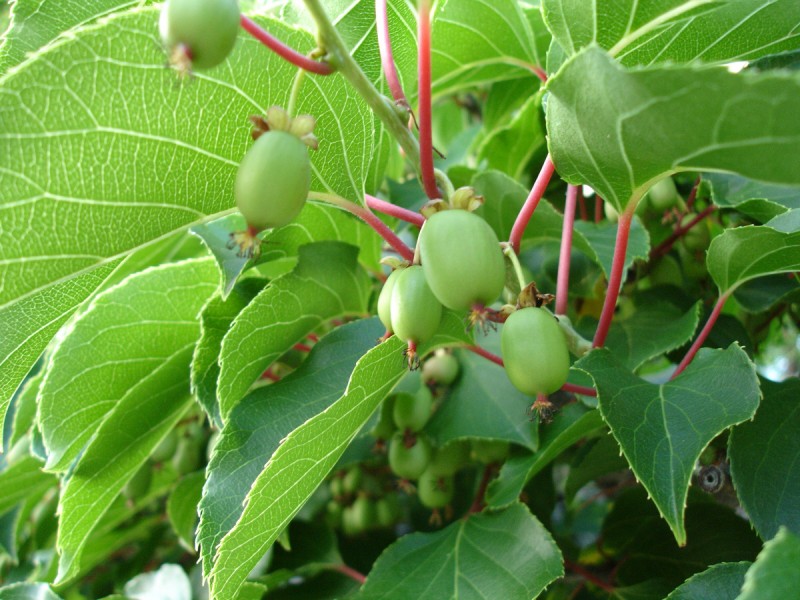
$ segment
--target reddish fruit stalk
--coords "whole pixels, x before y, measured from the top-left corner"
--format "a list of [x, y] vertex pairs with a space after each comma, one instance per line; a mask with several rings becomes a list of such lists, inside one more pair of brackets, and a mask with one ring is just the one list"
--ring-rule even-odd
[[327, 63], [316, 61], [309, 58], [289, 47], [266, 31], [246, 16], [242, 15], [240, 21], [242, 28], [268, 48], [289, 62], [307, 71], [322, 75], [328, 75], [333, 73], [333, 68]]
[[721, 295], [713, 309], [704, 327], [693, 344], [676, 369], [671, 377], [673, 379], [682, 373], [691, 362], [696, 354], [702, 346], [710, 333], [724, 306], [731, 293]]
[[652, 249], [649, 255], [650, 260], [660, 257], [668, 253], [676, 242], [690, 230], [718, 208], [714, 205], [709, 205], [708, 207], [696, 215], [696, 216], [683, 226], [678, 226], [668, 238], [667, 238], [656, 247]]
[[376, 21], [379, 49], [383, 72], [394, 100], [400, 106], [408, 107], [408, 103], [400, 83], [392, 53], [391, 40], [388, 26], [387, 9], [387, 0], [376, 0]]
[[599, 347], [603, 346], [611, 324], [622, 282], [625, 258], [633, 215], [633, 205], [619, 215], [618, 228], [612, 265], [606, 296], [603, 306], [599, 323], [593, 342], [593, 347]]
[[558, 314], [566, 314], [568, 303], [569, 273], [573, 231], [574, 226], [577, 197], [581, 191], [581, 186], [577, 186], [569, 185], [567, 191], [562, 231], [562, 235], [558, 268], [555, 313]]
[[420, 152], [420, 166], [422, 183], [426, 195], [431, 199], [441, 198], [436, 182], [434, 172], [431, 115], [431, 39], [430, 4], [429, 0], [420, 0], [418, 10], [418, 72], [419, 76], [418, 91], [418, 117]]
[[412, 224], [421, 227], [425, 220], [421, 214], [406, 209], [372, 196], [365, 194], [366, 203], [369, 208], [387, 215], [395, 217], [401, 220]]
[[524, 232], [550, 181], [555, 169], [554, 165], [549, 154], [548, 155], [525, 203], [520, 211], [512, 228], [509, 241], [516, 254], [519, 254], [521, 242]]

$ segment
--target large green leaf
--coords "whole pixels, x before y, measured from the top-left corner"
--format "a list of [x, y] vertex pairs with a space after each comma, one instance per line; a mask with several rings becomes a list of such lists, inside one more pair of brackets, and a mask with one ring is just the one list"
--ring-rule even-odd
[[218, 287], [218, 270], [209, 258], [156, 267], [132, 276], [96, 298], [55, 351], [40, 392], [40, 420], [48, 449], [48, 467], [63, 470], [77, 460], [63, 486], [59, 506], [60, 519], [57, 545], [60, 555], [58, 581], [63, 582], [79, 575], [81, 554], [89, 535], [125, 485], [174, 426], [189, 406], [189, 368], [194, 346], [200, 334], [196, 314]]
[[693, 576], [667, 596], [666, 600], [735, 600], [738, 596], [745, 578], [745, 574], [752, 563], [746, 562], [722, 563], [713, 566], [704, 571]]
[[673, 305], [665, 302], [649, 302], [645, 304], [637, 305], [635, 311], [628, 315], [613, 321], [605, 345], [614, 352], [615, 357], [629, 369], [635, 370], [647, 361], [679, 347], [690, 340], [698, 324], [699, 316], [699, 303], [685, 313]]
[[538, 11], [530, 11], [526, 14], [517, 0], [446, 0], [440, 3], [433, 16], [432, 39], [432, 87], [434, 95], [442, 95], [467, 86], [527, 76], [535, 66], [544, 66], [545, 51], [550, 42], [546, 28], [542, 27]]
[[200, 331], [196, 317], [206, 300], [216, 290], [219, 275], [212, 260], [199, 259], [154, 268], [132, 276], [120, 284], [98, 296], [64, 336], [52, 354], [39, 394], [39, 420], [48, 454], [47, 469], [65, 471], [109, 415], [141, 395], [143, 389], [170, 389], [179, 374], [179, 381], [186, 381], [189, 373], [180, 373], [186, 353], [190, 357]]
[[144, 3], [140, 0], [95, 0], [90, 2], [71, 4], [58, 0], [17, 0], [11, 4], [11, 23], [0, 44], [0, 75], [11, 67], [23, 62], [27, 55], [45, 46], [64, 33], [77, 29], [106, 15], [131, 8]]
[[499, 477], [490, 484], [487, 496], [488, 503], [494, 507], [506, 506], [516, 501], [528, 481], [565, 450], [581, 439], [602, 427], [602, 420], [598, 410], [586, 408], [582, 403], [566, 406], [549, 424], [542, 426], [538, 451], [532, 454], [510, 458], [502, 467]]
[[711, 241], [706, 260], [709, 273], [719, 288], [721, 294], [730, 292], [743, 283], [755, 278], [780, 273], [790, 273], [800, 270], [800, 230], [789, 233], [778, 231], [768, 226], [751, 226], [728, 229]]
[[219, 359], [220, 371], [217, 390], [220, 403], [220, 412], [224, 420], [236, 404], [269, 365], [316, 328], [333, 318], [366, 313], [371, 284], [365, 272], [357, 265], [357, 248], [336, 242], [322, 242], [301, 247], [299, 263], [293, 272], [274, 281], [260, 293], [239, 313], [223, 340]]
[[746, 573], [742, 591], [736, 600], [785, 600], [797, 595], [797, 591], [800, 587], [800, 570], [796, 569], [800, 561], [800, 538], [783, 527], [772, 540], [768, 541], [754, 563]]
[[[0, 157], [0, 187], [3, 191], [0, 216], [5, 226], [0, 231], [0, 337], [11, 368], [3, 370], [3, 396], [11, 393], [71, 311], [99, 285], [119, 258], [182, 228], [196, 224], [233, 207], [233, 183], [238, 163], [250, 144], [248, 115], [265, 112], [271, 104], [286, 105], [297, 69], [244, 34], [225, 66], [195, 75], [190, 84], [176, 85], [175, 75], [164, 68], [165, 57], [158, 37], [157, 8], [134, 9], [77, 29], [0, 77]], [[313, 188], [359, 200], [373, 151], [374, 118], [358, 96], [351, 93], [342, 77], [308, 78], [296, 110], [316, 115], [320, 149], [312, 154]], [[291, 46], [305, 52], [315, 46], [311, 35], [262, 18], [260, 22]], [[106, 273], [87, 274], [100, 266]]]
[[[746, 177], [772, 183], [799, 185], [800, 175], [796, 158], [800, 152], [800, 116], [795, 99], [800, 93], [800, 75], [785, 72], [745, 73], [733, 74], [724, 69], [674, 66], [627, 71], [597, 47], [590, 47], [576, 54], [547, 84], [550, 94], [547, 111], [550, 151], [560, 175], [571, 183], [588, 183], [620, 212], [630, 202], [636, 202], [656, 180], [667, 174], [685, 170], [708, 170], [737, 172]], [[597, 93], [604, 95], [605, 102], [597, 102]]]
[[750, 180], [733, 174], [717, 173], [708, 173], [703, 175], [703, 181], [709, 185], [713, 202], [718, 206], [725, 208], [733, 208], [763, 223], [788, 210], [800, 208], [800, 187], [772, 185]]
[[205, 571], [210, 573], [215, 551], [222, 537], [235, 525], [243, 510], [243, 504], [252, 485], [281, 441], [290, 433], [309, 419], [320, 413], [342, 396], [358, 359], [374, 346], [378, 337], [383, 333], [383, 328], [377, 319], [369, 319], [346, 325], [336, 329], [321, 339], [298, 369], [279, 382], [255, 390], [249, 394], [232, 410], [209, 464], [207, 480], [200, 508], [201, 520], [197, 535]]
[[729, 455], [731, 463], [731, 473], [738, 497], [756, 530], [763, 539], [771, 539], [782, 525], [800, 536], [800, 506], [796, 500], [800, 495], [800, 393], [800, 381], [795, 378], [779, 384], [763, 380], [762, 387], [764, 397], [754, 419], [733, 428], [729, 441]]
[[[350, 442], [407, 370], [401, 356], [405, 345], [393, 337], [367, 353], [357, 363], [344, 395], [325, 410], [296, 429], [283, 441], [253, 484], [246, 499], [244, 511], [234, 527], [222, 540], [216, 554], [214, 567], [210, 574], [210, 585], [213, 596], [221, 598], [232, 597], [253, 567], [333, 467]], [[461, 319], [447, 312], [436, 336], [420, 348], [422, 355], [440, 346], [469, 343]]]
[[53, 475], [42, 471], [42, 463], [38, 458], [31, 456], [26, 456], [0, 471], [0, 514], [7, 512], [19, 503], [34, 495], [55, 486], [57, 482]]
[[431, 533], [414, 533], [403, 537], [385, 551], [375, 564], [358, 596], [359, 600], [439, 600], [445, 598], [459, 600], [513, 598], [534, 598], [553, 581], [563, 575], [561, 552], [549, 533], [524, 505], [516, 504], [500, 512], [478, 514], [458, 521], [439, 531]]
[[[118, 260], [92, 271], [29, 294], [21, 301], [13, 300], [0, 306], [0, 422], [3, 422], [12, 396], [41, 355], [53, 337], [78, 307], [111, 276], [120, 261]], [[0, 265], [0, 279], [7, 287], [6, 275]], [[0, 448], [3, 443], [3, 429], [0, 427]]]
[[749, 60], [800, 46], [800, 7], [792, 0], [664, 0], [644, 2], [632, 0], [610, 3], [599, 0], [543, 0], [545, 20], [563, 50], [570, 55], [593, 43], [609, 51], [626, 65], [645, 65], [668, 62], [731, 62], [737, 60]]
[[727, 428], [752, 417], [761, 397], [754, 367], [743, 350], [735, 345], [725, 350], [703, 349], [680, 376], [663, 385], [651, 384], [637, 377], [619, 363], [608, 349], [595, 349], [575, 364], [591, 376], [597, 389], [600, 410], [638, 479], [645, 487], [681, 545], [686, 542], [683, 514], [690, 480], [696, 462], [702, 451], [711, 440]]

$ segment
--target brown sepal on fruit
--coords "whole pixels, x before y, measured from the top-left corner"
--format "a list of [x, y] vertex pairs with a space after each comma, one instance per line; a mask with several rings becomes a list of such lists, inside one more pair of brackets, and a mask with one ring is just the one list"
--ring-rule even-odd
[[192, 55], [189, 47], [185, 44], [180, 43], [175, 45], [169, 53], [168, 64], [178, 75], [179, 82], [191, 78], [193, 74], [192, 67]]
[[409, 370], [412, 371], [419, 369], [420, 365], [420, 360], [419, 356], [417, 352], [417, 348], [416, 343], [411, 340], [409, 340], [407, 344], [407, 348], [404, 350], [403, 355], [407, 363]]
[[253, 126], [251, 136], [255, 140], [270, 131], [281, 131], [289, 133], [297, 137], [307, 146], [314, 150], [318, 149], [318, 138], [312, 133], [316, 124], [316, 119], [310, 115], [298, 115], [292, 118], [284, 108], [273, 106], [268, 109], [266, 116], [256, 115], [251, 115], [249, 119]]
[[548, 424], [552, 421], [557, 410], [553, 403], [551, 403], [547, 396], [543, 394], [539, 394], [533, 404], [529, 407], [528, 412], [531, 421], [537, 420], [541, 423]]
[[545, 294], [538, 291], [535, 282], [531, 282], [519, 294], [517, 302], [517, 308], [537, 307], [540, 308], [552, 302], [556, 297], [552, 294]]

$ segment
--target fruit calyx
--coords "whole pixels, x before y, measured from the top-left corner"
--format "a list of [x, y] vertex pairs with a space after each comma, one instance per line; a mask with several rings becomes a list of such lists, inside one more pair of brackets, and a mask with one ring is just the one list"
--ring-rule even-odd
[[253, 126], [251, 134], [254, 141], [269, 131], [283, 131], [299, 138], [305, 145], [314, 150], [318, 150], [318, 139], [313, 132], [317, 120], [311, 115], [299, 115], [292, 118], [286, 110], [278, 106], [273, 106], [268, 109], [266, 117], [259, 115], [251, 115], [249, 119]]

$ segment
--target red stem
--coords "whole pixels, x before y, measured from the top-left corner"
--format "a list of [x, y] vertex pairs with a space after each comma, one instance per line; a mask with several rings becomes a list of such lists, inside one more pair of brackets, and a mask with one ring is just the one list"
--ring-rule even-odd
[[566, 568], [580, 576], [587, 581], [595, 585], [601, 589], [609, 593], [614, 593], [615, 589], [613, 585], [605, 581], [577, 564], [565, 558], [564, 563]]
[[387, 0], [376, 0], [375, 8], [376, 12], [376, 20], [379, 50], [383, 71], [392, 95], [396, 103], [401, 106], [408, 107], [408, 103], [402, 87], [400, 83], [392, 53], [391, 40], [388, 26], [387, 9]]
[[577, 198], [581, 191], [581, 186], [568, 185], [567, 191], [563, 221], [560, 252], [558, 268], [555, 310], [556, 315], [566, 314], [568, 303], [569, 274], [571, 250]]
[[366, 578], [363, 574], [356, 570], [344, 564], [336, 564], [330, 566], [331, 570], [336, 571], [352, 579], [362, 585], [366, 582]]
[[301, 343], [298, 343], [293, 346], [293, 349], [302, 352], [307, 352], [305, 353], [311, 352], [312, 348], [309, 346], [305, 344]]
[[593, 347], [599, 347], [603, 346], [611, 324], [620, 290], [623, 275], [625, 258], [633, 215], [633, 204], [631, 208], [627, 209], [619, 215], [618, 226], [614, 253], [607, 291], [598, 326], [593, 342]]
[[516, 253], [519, 254], [521, 242], [524, 232], [550, 181], [555, 169], [549, 153], [533, 186], [530, 193], [518, 215], [512, 228], [509, 241]]
[[582, 221], [589, 221], [587, 208], [584, 195], [581, 193], [578, 197], [578, 204], [580, 217]]
[[720, 296], [709, 317], [704, 327], [701, 331], [697, 338], [672, 375], [671, 379], [677, 377], [691, 362], [696, 354], [703, 345], [711, 331], [723, 308], [730, 294], [730, 291]]
[[698, 191], [699, 186], [701, 182], [701, 178], [702, 177], [698, 176], [688, 197], [686, 203], [687, 211], [691, 211], [695, 202]]
[[474, 499], [468, 511], [467, 515], [481, 512], [485, 505], [485, 495], [489, 484], [496, 470], [496, 463], [490, 463], [485, 468], [478, 488]]
[[594, 216], [595, 223], [599, 223], [602, 219], [603, 215], [603, 199], [599, 195], [595, 195], [595, 199]]
[[711, 204], [683, 226], [678, 226], [669, 237], [668, 237], [656, 247], [652, 249], [649, 255], [650, 260], [660, 257], [668, 253], [676, 242], [692, 228], [712, 213], [717, 209], [716, 205]]
[[329, 75], [335, 70], [327, 63], [317, 61], [313, 60], [306, 56], [289, 47], [266, 31], [243, 14], [240, 19], [241, 27], [255, 38], [271, 50], [289, 62], [307, 71], [322, 75]]
[[[467, 346], [466, 348], [471, 351], [502, 367], [505, 367], [502, 358], [476, 345], [472, 346]], [[561, 389], [568, 392], [577, 393], [588, 396], [597, 397], [597, 392], [592, 388], [586, 387], [568, 383], [565, 383]]]
[[352, 207], [347, 208], [351, 213], [360, 218], [371, 227], [397, 252], [406, 260], [413, 262], [414, 252], [404, 244], [400, 238], [374, 214], [368, 209], [355, 205]]
[[431, 199], [436, 199], [441, 197], [436, 183], [434, 170], [431, 117], [431, 43], [430, 0], [419, 0], [418, 13], [418, 72], [419, 76], [418, 91], [418, 123], [419, 131], [421, 179], [426, 195]]
[[374, 210], [394, 217], [417, 226], [421, 227], [425, 220], [425, 217], [418, 213], [406, 209], [372, 196], [365, 194], [366, 203], [369, 208]]

